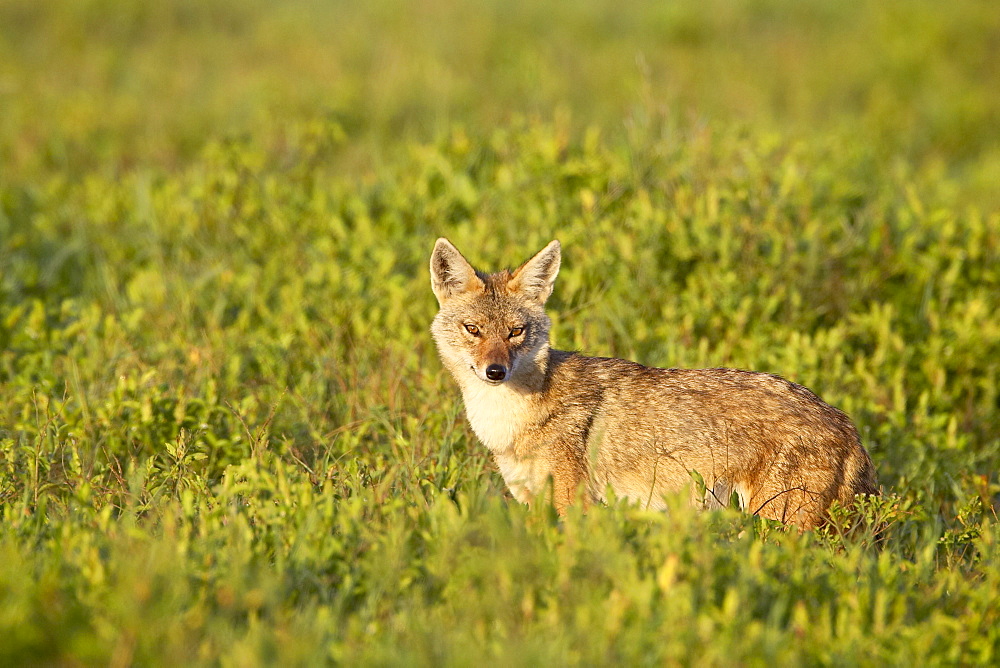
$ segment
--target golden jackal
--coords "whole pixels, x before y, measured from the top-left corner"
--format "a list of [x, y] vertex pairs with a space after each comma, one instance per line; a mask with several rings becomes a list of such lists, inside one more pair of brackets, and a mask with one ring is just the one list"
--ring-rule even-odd
[[560, 267], [560, 244], [554, 240], [514, 272], [478, 273], [452, 244], [442, 237], [436, 242], [430, 262], [432, 288], [441, 307], [431, 327], [442, 361], [461, 387], [468, 420], [480, 440], [490, 450], [509, 489], [517, 500], [527, 503], [552, 480], [553, 503], [560, 513], [581, 494], [584, 502], [604, 501], [607, 489], [652, 508], [664, 508], [664, 495], [691, 486], [692, 500], [710, 506], [728, 503], [735, 492], [744, 511], [810, 528], [821, 524], [832, 501], [850, 503], [856, 494], [877, 494], [875, 469], [850, 419], [804, 387], [770, 374], [730, 369], [658, 369], [619, 359], [598, 358], [549, 349], [550, 321], [543, 309]]

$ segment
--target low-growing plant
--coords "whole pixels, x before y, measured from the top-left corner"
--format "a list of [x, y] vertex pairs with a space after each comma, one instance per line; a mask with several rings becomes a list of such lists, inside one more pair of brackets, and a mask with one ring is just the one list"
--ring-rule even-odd
[[[36, 3], [0, 2], [0, 541], [0, 664], [629, 664], [990, 665], [1000, 657], [1000, 479], [1000, 243], [995, 66], [988, 55], [1000, 14], [973, 0], [937, 6], [890, 0], [841, 7], [809, 0], [778, 12], [772, 3], [526, 3], [335, 6], [300, 0], [273, 7], [258, 3]], [[878, 470], [882, 493], [833, 510], [824, 529], [803, 532], [727, 507], [699, 513], [677, 498], [663, 514], [619, 501], [556, 517], [551, 506], [516, 504], [464, 419], [458, 394], [440, 366], [427, 328], [435, 310], [427, 273], [428, 248], [444, 234], [484, 266], [519, 261], [554, 237], [564, 245], [559, 291], [551, 299], [553, 345], [665, 367], [732, 366], [776, 373], [809, 387], [853, 418]]]

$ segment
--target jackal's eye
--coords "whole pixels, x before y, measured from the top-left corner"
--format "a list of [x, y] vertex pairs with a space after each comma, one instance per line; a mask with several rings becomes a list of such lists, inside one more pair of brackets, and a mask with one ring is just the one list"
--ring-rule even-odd
[[524, 332], [524, 327], [515, 327], [510, 330], [509, 338], [513, 338], [521, 336]]
[[464, 326], [467, 331], [471, 334], [475, 336], [479, 336], [479, 329], [476, 325], [470, 324], [465, 324]]

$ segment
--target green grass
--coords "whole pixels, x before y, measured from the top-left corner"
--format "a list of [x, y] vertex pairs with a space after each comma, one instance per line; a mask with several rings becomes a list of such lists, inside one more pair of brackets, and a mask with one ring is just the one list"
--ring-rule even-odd
[[[1000, 16], [983, 2], [748, 3], [468, 3], [184, 2], [130, 6], [105, 0], [0, 3], [0, 470], [0, 664], [388, 664], [987, 664], [1000, 659], [1000, 431], [1000, 70]], [[565, 257], [550, 307], [555, 345], [663, 366], [733, 366], [775, 372], [810, 387], [854, 417], [887, 494], [869, 513], [890, 522], [881, 550], [866, 536], [791, 532], [733, 512], [656, 514], [619, 504], [556, 521], [550, 508], [518, 506], [464, 420], [458, 391], [437, 360], [428, 329], [435, 307], [426, 267], [433, 240], [445, 234], [482, 268], [515, 265], [557, 236]]]

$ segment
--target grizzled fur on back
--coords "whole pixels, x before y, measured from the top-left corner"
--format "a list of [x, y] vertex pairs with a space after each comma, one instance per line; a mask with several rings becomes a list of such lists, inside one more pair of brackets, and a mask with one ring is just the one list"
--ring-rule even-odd
[[[459, 384], [472, 429], [491, 452], [513, 496], [526, 503], [548, 488], [559, 512], [579, 497], [585, 503], [605, 501], [608, 490], [653, 508], [665, 508], [665, 495], [688, 489], [693, 503], [706, 506], [725, 505], [735, 493], [745, 511], [806, 527], [821, 524], [832, 501], [850, 503], [856, 494], [878, 494], [875, 470], [850, 419], [805, 388], [774, 375], [731, 369], [658, 369], [618, 359], [592, 357], [549, 349], [550, 322], [543, 309], [560, 266], [560, 246], [555, 240], [517, 270], [487, 274], [476, 271], [449, 241], [439, 238], [431, 258], [432, 287], [441, 307], [431, 327], [442, 361]], [[691, 485], [698, 476], [706, 487]]]

